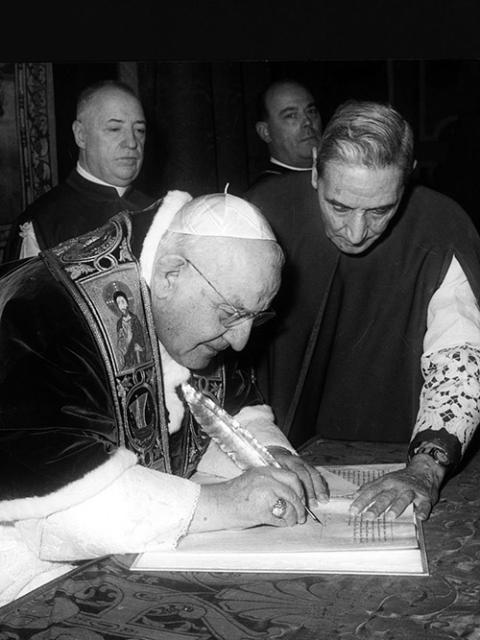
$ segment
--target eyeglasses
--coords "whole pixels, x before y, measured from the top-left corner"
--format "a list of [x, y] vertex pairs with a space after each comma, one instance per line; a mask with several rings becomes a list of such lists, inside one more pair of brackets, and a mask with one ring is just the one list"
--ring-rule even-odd
[[219, 305], [219, 308], [229, 315], [221, 321], [224, 327], [229, 328], [236, 326], [247, 320], [252, 320], [252, 326], [258, 326], [266, 322], [276, 316], [274, 311], [270, 309], [263, 311], [255, 312], [244, 308], [240, 308], [234, 305], [227, 300], [204, 274], [189, 259], [184, 258], [187, 263], [200, 275], [223, 301], [223, 304]]

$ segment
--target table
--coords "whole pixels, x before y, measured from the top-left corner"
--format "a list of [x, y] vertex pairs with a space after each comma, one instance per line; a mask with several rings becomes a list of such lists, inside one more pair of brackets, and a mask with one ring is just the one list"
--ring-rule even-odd
[[[137, 573], [128, 571], [129, 557], [108, 557], [86, 563], [76, 570], [0, 609], [0, 640], [208, 640], [212, 639], [231, 640], [352, 640], [361, 638], [371, 640], [444, 640], [456, 638], [480, 640], [480, 454], [474, 446], [473, 452], [457, 475], [446, 485], [431, 517], [423, 526], [430, 572], [429, 576], [384, 576], [186, 573], [162, 572]], [[406, 447], [402, 445], [322, 441], [313, 439], [300, 452], [315, 464], [399, 462], [405, 458]]]

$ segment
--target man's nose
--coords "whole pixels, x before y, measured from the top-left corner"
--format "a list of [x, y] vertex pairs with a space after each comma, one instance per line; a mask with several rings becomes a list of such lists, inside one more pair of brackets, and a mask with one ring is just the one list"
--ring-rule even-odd
[[124, 141], [124, 145], [128, 147], [129, 148], [135, 149], [138, 145], [138, 141], [134, 130], [130, 130], [128, 128], [125, 132]]
[[304, 114], [304, 126], [308, 126], [315, 130], [319, 130], [321, 126], [321, 121], [319, 113], [314, 111], [305, 111]]
[[225, 338], [232, 348], [232, 349], [236, 351], [240, 351], [244, 348], [248, 341], [251, 332], [252, 324], [252, 320], [246, 320], [238, 324], [229, 328], [223, 337]]
[[367, 234], [367, 224], [364, 216], [360, 213], [357, 214], [352, 214], [346, 226], [347, 238], [350, 243], [354, 245], [359, 244], [364, 240]]
[[306, 126], [313, 127], [313, 119], [311, 114], [307, 112], [304, 112], [303, 117], [303, 126], [308, 127]]

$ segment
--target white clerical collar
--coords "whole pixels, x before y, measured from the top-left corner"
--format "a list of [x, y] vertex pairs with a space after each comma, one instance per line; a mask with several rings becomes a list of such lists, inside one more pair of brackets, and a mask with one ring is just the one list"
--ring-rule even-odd
[[129, 187], [123, 187], [110, 184], [98, 178], [86, 170], [77, 162], [76, 169], [79, 174], [85, 179], [98, 184], [106, 186], [115, 188], [121, 198]]
[[270, 162], [277, 165], [288, 169], [294, 171], [311, 171], [312, 167], [297, 167], [286, 164], [272, 157], [270, 157]]

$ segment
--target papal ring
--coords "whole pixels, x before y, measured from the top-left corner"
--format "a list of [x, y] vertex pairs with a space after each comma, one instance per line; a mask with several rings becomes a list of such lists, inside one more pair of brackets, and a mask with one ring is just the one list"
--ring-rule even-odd
[[287, 504], [284, 498], [278, 498], [272, 508], [272, 513], [274, 517], [278, 518], [282, 518], [285, 516], [287, 509]]

